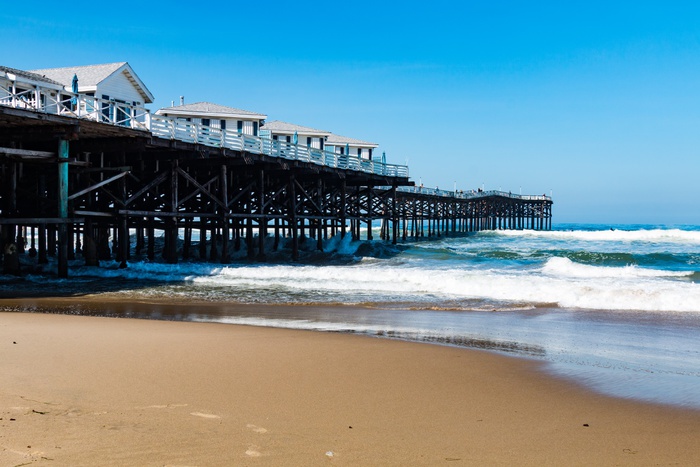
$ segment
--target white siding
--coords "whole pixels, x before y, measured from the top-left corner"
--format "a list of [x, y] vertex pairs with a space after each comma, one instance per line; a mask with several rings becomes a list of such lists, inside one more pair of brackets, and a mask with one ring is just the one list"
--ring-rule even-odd
[[104, 95], [108, 95], [110, 99], [114, 99], [124, 101], [128, 103], [139, 102], [142, 106], [145, 100], [138, 91], [128, 79], [123, 71], [109, 77], [97, 86], [97, 89], [95, 95], [100, 98]]

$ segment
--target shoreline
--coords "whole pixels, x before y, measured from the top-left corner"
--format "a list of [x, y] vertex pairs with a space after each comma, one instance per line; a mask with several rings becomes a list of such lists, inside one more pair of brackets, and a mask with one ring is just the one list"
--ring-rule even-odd
[[[692, 360], [680, 359], [674, 353], [673, 360], [664, 352], [664, 345], [672, 344], [658, 336], [654, 337], [656, 343], [645, 348], [648, 356], [640, 358], [634, 342], [645, 337], [663, 321], [663, 334], [673, 334], [683, 330], [685, 341], [676, 333], [673, 341], [690, 349], [695, 345], [688, 338], [698, 327], [697, 318], [682, 315], [614, 314], [603, 311], [591, 312], [546, 308], [515, 312], [461, 311], [455, 314], [448, 310], [437, 316], [434, 311], [331, 303], [295, 304], [279, 304], [271, 303], [249, 304], [233, 301], [213, 301], [194, 298], [131, 297], [127, 299], [106, 292], [73, 297], [29, 297], [18, 299], [0, 299], [0, 310], [85, 316], [236, 325], [279, 329], [300, 330], [371, 337], [406, 342], [438, 345], [469, 350], [486, 350], [497, 355], [515, 357], [537, 362], [546, 374], [602, 395], [629, 400], [700, 411], [700, 400], [697, 396], [698, 383]], [[614, 358], [606, 358], [605, 352], [613, 352]], [[568, 346], [556, 343], [562, 339]], [[621, 340], [619, 345], [609, 339]]]
[[252, 464], [319, 465], [331, 462], [347, 465], [399, 465], [474, 464], [560, 465], [665, 463], [700, 464], [696, 441], [700, 435], [700, 411], [614, 398], [596, 393], [567, 380], [549, 375], [540, 362], [470, 349], [356, 335], [209, 323], [127, 319], [35, 313], [0, 312], [0, 370], [6, 377], [0, 393], [0, 462], [12, 465], [30, 462], [36, 465], [211, 465]]

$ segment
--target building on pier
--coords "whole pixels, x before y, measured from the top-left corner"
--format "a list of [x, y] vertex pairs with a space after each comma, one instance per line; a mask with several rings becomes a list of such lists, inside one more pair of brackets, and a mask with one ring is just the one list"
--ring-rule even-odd
[[124, 103], [136, 106], [152, 103], [154, 99], [153, 95], [127, 62], [118, 62], [116, 63], [32, 70], [34, 73], [63, 84], [66, 91], [72, 91], [74, 77], [77, 77], [78, 89], [79, 93], [109, 101]]
[[[37, 108], [37, 102], [39, 107], [43, 107], [47, 105], [51, 102], [55, 102], [60, 93], [65, 90], [63, 84], [39, 74], [7, 67], [0, 65], [0, 103], [18, 108], [23, 107], [33, 109]], [[54, 105], [50, 107], [50, 111], [54, 112], [59, 108]]]
[[369, 160], [373, 160], [373, 152], [378, 146], [378, 144], [338, 135], [334, 134], [330, 134], [326, 140], [327, 150], [340, 154], [356, 155], [362, 159]]
[[[326, 139], [332, 134], [326, 131], [276, 120], [265, 123], [261, 136], [283, 143], [293, 144], [308, 148], [321, 150], [325, 150]], [[295, 136], [297, 139], [296, 143], [294, 140]]]
[[259, 136], [259, 130], [267, 119], [267, 115], [260, 113], [245, 110], [208, 102], [199, 102], [190, 104], [184, 104], [159, 109], [156, 114], [168, 117], [172, 117], [206, 127], [213, 131], [217, 131], [224, 130], [252, 136]]

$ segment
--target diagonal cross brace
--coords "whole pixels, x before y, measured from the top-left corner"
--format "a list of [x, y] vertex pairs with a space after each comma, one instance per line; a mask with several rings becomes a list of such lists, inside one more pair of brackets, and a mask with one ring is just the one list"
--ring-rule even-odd
[[119, 179], [127, 175], [129, 172], [123, 172], [116, 175], [94, 185], [80, 191], [71, 195], [66, 199], [72, 200], [81, 196], [87, 193], [95, 190], [101, 187]]
[[168, 176], [166, 173], [162, 173], [158, 177], [149, 183], [137, 192], [130, 197], [125, 203], [124, 203], [126, 207], [138, 198], [145, 193], [151, 190], [151, 189], [167, 180]]
[[194, 178], [185, 171], [178, 167], [177, 170], [179, 174], [180, 174], [189, 181], [200, 191], [211, 198], [214, 202], [224, 209], [227, 209], [227, 205], [223, 202], [206, 188], [203, 186]]

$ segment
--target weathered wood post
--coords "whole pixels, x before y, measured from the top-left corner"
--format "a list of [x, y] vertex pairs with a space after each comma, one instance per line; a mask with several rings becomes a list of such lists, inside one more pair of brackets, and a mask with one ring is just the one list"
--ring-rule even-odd
[[207, 255], [206, 250], [207, 238], [206, 219], [200, 217], [199, 222], [200, 222], [199, 231], [199, 238], [200, 236], [199, 245], [199, 254], [200, 260], [205, 261]]
[[[3, 253], [3, 273], [10, 274], [16, 275], [20, 273], [20, 267], [19, 254], [16, 242], [16, 225], [7, 224], [2, 226], [2, 233], [0, 243], [0, 253]], [[4, 180], [6, 187], [5, 196], [3, 201], [5, 201], [4, 212], [10, 215], [16, 214], [17, 176], [17, 165], [14, 161], [9, 164], [8, 176], [9, 180]]]
[[344, 239], [346, 234], [347, 210], [347, 191], [346, 182], [344, 178], [341, 183], [341, 189], [340, 212], [340, 223], [341, 239]]
[[129, 249], [129, 237], [128, 220], [126, 215], [119, 216], [118, 242], [120, 263], [119, 268], [123, 269], [127, 267], [127, 261]]
[[183, 243], [182, 256], [183, 260], [189, 259], [190, 253], [191, 242], [192, 232], [192, 219], [193, 218], [189, 217], [184, 220], [184, 238]]
[[322, 218], [324, 217], [323, 194], [323, 182], [320, 178], [317, 182], [317, 200], [319, 212], [319, 216], [316, 224], [317, 226], [316, 232], [317, 238], [316, 237], [317, 243], [316, 247], [318, 251], [323, 251], [323, 247], [322, 228], [323, 223]]
[[99, 266], [97, 243], [95, 239], [96, 238], [94, 221], [88, 217], [85, 221], [83, 229], [83, 254], [86, 266]]
[[171, 215], [164, 219], [165, 226], [166, 246], [165, 259], [168, 264], [177, 264], [178, 260], [177, 255], [178, 223], [177, 213], [178, 209], [178, 161], [176, 159], [172, 161], [170, 172], [170, 183], [169, 198], [167, 203], [167, 207]]
[[59, 139], [58, 146], [58, 217], [63, 220], [58, 227], [58, 277], [63, 278], [68, 278], [68, 262], [67, 225], [65, 221], [68, 217], [68, 172], [69, 144], [67, 139]]
[[292, 232], [292, 261], [298, 261], [299, 257], [299, 244], [298, 233], [297, 208], [296, 198], [295, 179], [293, 173], [290, 177], [289, 185], [290, 193], [290, 208], [289, 221]]
[[135, 253], [137, 256], [140, 255], [144, 245], [144, 232], [142, 222], [143, 224], [143, 219], [139, 218], [136, 224], [136, 238]]
[[32, 258], [36, 256], [37, 254], [35, 236], [35, 227], [31, 225], [30, 230], [30, 237], [31, 235], [30, 244], [30, 248], [28, 254]]
[[266, 261], [265, 247], [266, 235], [267, 237], [266, 227], [267, 221], [264, 213], [265, 205], [265, 175], [264, 170], [261, 169], [259, 174], [258, 187], [258, 249], [257, 260], [261, 262]]
[[392, 222], [392, 229], [393, 227], [392, 236], [392, 244], [397, 245], [398, 229], [398, 225], [399, 219], [397, 211], [397, 188], [395, 184], [393, 184], [391, 192], [391, 200]]
[[221, 180], [220, 184], [221, 194], [221, 201], [226, 208], [222, 208], [221, 214], [222, 222], [222, 245], [221, 262], [226, 264], [229, 260], [229, 239], [230, 237], [228, 211], [228, 178], [227, 167], [224, 163], [221, 167], [221, 172], [220, 176]]
[[246, 218], [245, 222], [247, 258], [250, 260], [254, 260], [255, 256], [253, 236], [253, 209], [252, 202], [253, 204], [252, 192], [253, 188], [252, 186], [248, 188], [246, 203]]
[[148, 238], [147, 247], [147, 258], [152, 262], [155, 258], [155, 228], [154, 221], [153, 217], [149, 217], [147, 224], [147, 234]]
[[[367, 186], [367, 235], [366, 233], [367, 240], [373, 240], [372, 226], [373, 216], [373, 186]], [[359, 237], [359, 228], [358, 230], [358, 239]]]
[[[128, 222], [128, 215], [125, 213], [119, 217], [119, 242], [118, 240], [120, 263], [119, 268], [123, 269], [127, 267], [127, 261], [129, 257], [130, 245]], [[125, 210], [126, 210], [126, 202], [128, 198], [127, 194], [126, 177], [122, 177], [119, 181], [120, 196]], [[125, 166], [126, 163], [126, 155], [123, 151], [120, 155], [120, 163]]]

